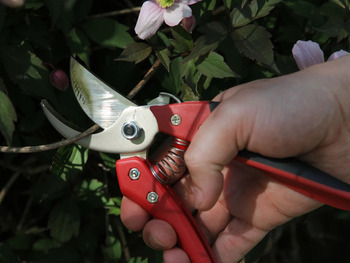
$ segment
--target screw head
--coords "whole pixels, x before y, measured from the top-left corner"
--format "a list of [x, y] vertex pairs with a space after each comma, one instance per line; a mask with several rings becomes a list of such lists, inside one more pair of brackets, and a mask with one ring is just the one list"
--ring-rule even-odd
[[171, 123], [175, 126], [177, 126], [181, 124], [181, 120], [182, 121], [180, 116], [176, 114], [172, 116], [171, 119]]
[[147, 196], [147, 198], [148, 202], [152, 204], [157, 203], [157, 202], [159, 198], [158, 194], [155, 192], [149, 192]]
[[137, 168], [133, 168], [131, 169], [130, 169], [129, 173], [129, 177], [133, 180], [138, 180], [141, 174], [139, 170]]

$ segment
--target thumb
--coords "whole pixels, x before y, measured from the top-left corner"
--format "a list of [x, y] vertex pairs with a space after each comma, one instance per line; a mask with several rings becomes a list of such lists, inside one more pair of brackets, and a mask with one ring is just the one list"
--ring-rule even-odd
[[[192, 189], [194, 196], [194, 208], [201, 210], [208, 210], [215, 204], [223, 188], [223, 180], [222, 169], [236, 156], [238, 151], [245, 147], [252, 122], [254, 124], [252, 115], [248, 114], [249, 108], [242, 98], [236, 98], [232, 94], [240, 89], [233, 88], [216, 99], [223, 99], [200, 128], [191, 143], [185, 155], [185, 160], [192, 179]], [[223, 98], [230, 97], [227, 99]]]

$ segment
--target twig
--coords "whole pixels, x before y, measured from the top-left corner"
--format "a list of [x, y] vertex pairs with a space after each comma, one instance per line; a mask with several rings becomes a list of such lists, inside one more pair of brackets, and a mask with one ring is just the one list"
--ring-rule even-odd
[[0, 204], [1, 204], [5, 196], [9, 189], [16, 180], [21, 173], [20, 172], [16, 172], [9, 180], [6, 184], [2, 189], [0, 193]]
[[108, 17], [122, 15], [133, 13], [136, 13], [140, 11], [141, 9], [141, 7], [134, 7], [132, 8], [125, 9], [121, 10], [118, 10], [110, 12], [99, 14], [93, 15], [88, 17], [87, 19], [97, 18]]
[[18, 231], [22, 230], [23, 226], [24, 223], [26, 219], [32, 205], [33, 201], [33, 196], [31, 196], [28, 200], [24, 209], [23, 213], [17, 226], [17, 231]]
[[125, 235], [124, 232], [120, 218], [114, 216], [117, 230], [120, 240], [122, 249], [123, 249], [125, 260], [127, 262], [129, 262], [131, 258], [131, 255], [128, 246], [127, 240]]
[[142, 88], [148, 81], [158, 67], [160, 66], [161, 62], [159, 58], [156, 61], [148, 71], [140, 82], [131, 90], [127, 96], [128, 99], [132, 99]]
[[62, 141], [44, 145], [35, 146], [15, 147], [0, 146], [0, 152], [11, 153], [30, 153], [46, 151], [51, 150], [65, 146], [73, 143], [80, 140], [94, 132], [99, 129], [99, 126], [96, 124], [91, 127], [83, 132], [73, 137], [66, 139]]

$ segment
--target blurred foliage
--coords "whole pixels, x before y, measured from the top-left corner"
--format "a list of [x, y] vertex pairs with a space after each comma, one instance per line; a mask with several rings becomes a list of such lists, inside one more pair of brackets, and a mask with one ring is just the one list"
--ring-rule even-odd
[[[22, 146], [44, 144], [62, 139], [45, 118], [40, 107], [40, 99], [47, 99], [62, 116], [81, 127], [87, 127], [91, 124], [78, 105], [70, 88], [64, 92], [53, 87], [50, 83], [50, 68], [46, 66], [47, 62], [68, 73], [70, 55], [78, 55], [99, 77], [125, 95], [131, 91], [158, 58], [162, 65], [135, 98], [136, 103], [142, 104], [157, 96], [160, 91], [170, 92], [185, 100], [210, 99], [221, 91], [238, 84], [257, 79], [287, 74], [298, 70], [290, 53], [296, 40], [312, 40], [320, 44], [327, 58], [332, 52], [340, 49], [349, 50], [350, 16], [350, 5], [348, 0], [238, 0], [204, 0], [192, 6], [197, 25], [191, 35], [180, 26], [170, 28], [165, 26], [154, 36], [146, 41], [139, 41], [133, 30], [139, 13], [127, 9], [140, 6], [143, 1], [131, 0], [116, 1], [72, 0], [27, 0], [22, 8], [10, 9], [0, 5], [0, 121], [0, 145]], [[114, 169], [114, 163], [118, 156], [102, 154], [73, 145], [61, 148], [57, 151], [24, 155], [0, 153], [0, 238], [0, 262], [8, 263], [17, 262], [73, 263], [78, 262], [162, 262], [161, 253], [150, 250], [143, 243], [140, 233], [133, 233], [123, 227], [119, 218], [121, 197]], [[350, 259], [350, 213], [324, 207], [274, 230], [246, 257], [245, 262], [344, 262]]]

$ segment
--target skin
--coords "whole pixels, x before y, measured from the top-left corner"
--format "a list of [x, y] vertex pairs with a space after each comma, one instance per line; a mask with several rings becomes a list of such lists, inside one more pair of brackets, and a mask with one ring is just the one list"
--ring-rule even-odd
[[[214, 100], [222, 102], [201, 126], [184, 157], [190, 173], [181, 179], [174, 187], [176, 191], [190, 210], [198, 209], [197, 222], [210, 243], [218, 262], [237, 262], [263, 238], [270, 230], [294, 218], [320, 207], [322, 204], [298, 193], [264, 175], [259, 171], [233, 160], [239, 150], [245, 149], [267, 156], [279, 158], [296, 157], [350, 184], [350, 97], [350, 55], [336, 60], [313, 66], [299, 72], [276, 78], [255, 81], [232, 88], [218, 95]], [[143, 238], [151, 248], [164, 250], [164, 262], [190, 262], [185, 252], [176, 246], [176, 234], [170, 225], [163, 221], [153, 219], [140, 207], [125, 197], [122, 202], [121, 217], [126, 227], [135, 231], [143, 230]]]

